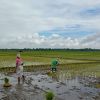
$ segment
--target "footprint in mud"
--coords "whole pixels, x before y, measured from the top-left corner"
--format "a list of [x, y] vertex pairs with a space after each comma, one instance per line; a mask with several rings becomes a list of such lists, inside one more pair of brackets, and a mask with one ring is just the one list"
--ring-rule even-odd
[[65, 85], [66, 87], [66, 83], [62, 82], [58, 83], [61, 85]]
[[58, 95], [69, 94], [70, 94], [70, 91], [64, 91], [66, 92], [58, 93], [56, 94]]
[[92, 98], [95, 100], [100, 100], [100, 96], [93, 96]]
[[60, 88], [62, 86], [59, 85], [57, 86], [56, 87], [56, 88]]
[[76, 86], [72, 86], [72, 89], [69, 89], [73, 91], [74, 89], [76, 92], [80, 92], [81, 89]]
[[77, 97], [81, 100], [84, 99], [82, 96]]
[[64, 93], [57, 93], [57, 95], [62, 95]]

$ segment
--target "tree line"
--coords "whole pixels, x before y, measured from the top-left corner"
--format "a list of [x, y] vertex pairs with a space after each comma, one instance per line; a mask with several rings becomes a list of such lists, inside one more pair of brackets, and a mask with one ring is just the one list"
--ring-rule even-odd
[[22, 49], [0, 49], [0, 51], [17, 51], [21, 52], [26, 51], [53, 51], [51, 50], [56, 51], [100, 51], [100, 49], [95, 49], [89, 48], [77, 49], [63, 48], [31, 48], [33, 49], [29, 48], [26, 48]]

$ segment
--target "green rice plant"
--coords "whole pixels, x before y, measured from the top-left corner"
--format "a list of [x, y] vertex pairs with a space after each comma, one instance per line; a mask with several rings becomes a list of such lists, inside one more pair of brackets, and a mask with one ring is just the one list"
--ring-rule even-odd
[[50, 91], [46, 93], [46, 100], [53, 100], [54, 96], [53, 92]]
[[4, 79], [5, 84], [8, 84], [9, 83], [9, 79], [7, 77], [5, 78]]
[[10, 87], [12, 85], [9, 83], [9, 79], [7, 77], [5, 78], [4, 79], [4, 85], [2, 86], [6, 87]]

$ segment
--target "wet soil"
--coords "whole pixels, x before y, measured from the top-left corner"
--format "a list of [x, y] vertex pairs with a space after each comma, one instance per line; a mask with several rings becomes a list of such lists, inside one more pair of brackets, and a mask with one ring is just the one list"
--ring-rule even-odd
[[[100, 78], [92, 77], [94, 76], [89, 77], [85, 77], [78, 75], [73, 76], [75, 77], [71, 77], [71, 75], [67, 73], [68, 74], [66, 74], [62, 72], [57, 73], [43, 72], [25, 72], [24, 74], [26, 78], [24, 84], [22, 81], [19, 85], [17, 82], [17, 77], [15, 73], [13, 74], [6, 74], [6, 75], [1, 73], [0, 76], [0, 100], [45, 100], [45, 93], [49, 91], [52, 91], [55, 95], [55, 96], [54, 100], [100, 100]], [[3, 87], [4, 79], [5, 77], [9, 78], [10, 82], [12, 85], [11, 87], [5, 88]]]

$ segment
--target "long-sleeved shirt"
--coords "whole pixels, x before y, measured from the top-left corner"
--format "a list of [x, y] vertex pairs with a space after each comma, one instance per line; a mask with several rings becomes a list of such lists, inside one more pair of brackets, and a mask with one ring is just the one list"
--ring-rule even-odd
[[17, 57], [16, 60], [16, 67], [17, 67], [21, 66], [22, 62], [22, 59]]
[[56, 68], [58, 64], [58, 62], [55, 58], [51, 63], [51, 67], [54, 68]]

